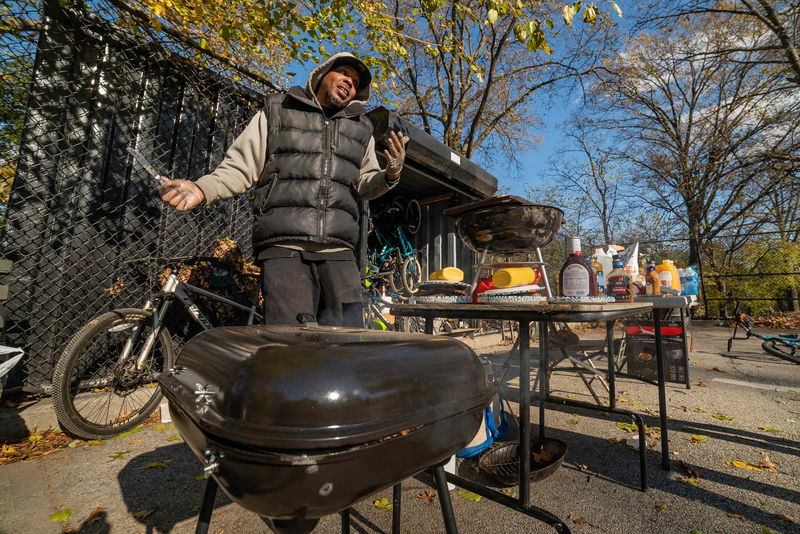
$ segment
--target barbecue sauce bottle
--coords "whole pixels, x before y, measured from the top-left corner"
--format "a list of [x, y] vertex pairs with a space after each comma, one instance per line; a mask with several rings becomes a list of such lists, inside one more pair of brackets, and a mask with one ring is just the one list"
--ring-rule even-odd
[[561, 268], [559, 279], [559, 291], [561, 296], [572, 297], [597, 296], [598, 292], [597, 283], [597, 274], [595, 270], [581, 255], [580, 238], [572, 238], [570, 241], [568, 258]]
[[613, 256], [613, 270], [607, 275], [607, 295], [614, 297], [616, 302], [633, 302], [634, 298], [632, 278], [631, 274], [623, 269], [624, 263], [619, 255]]

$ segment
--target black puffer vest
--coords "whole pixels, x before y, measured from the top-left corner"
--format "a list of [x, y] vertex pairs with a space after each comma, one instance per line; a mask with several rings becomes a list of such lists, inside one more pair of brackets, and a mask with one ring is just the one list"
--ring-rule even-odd
[[256, 250], [270, 244], [288, 241], [307, 241], [345, 246], [355, 248], [359, 235], [357, 190], [362, 162], [373, 130], [372, 124], [363, 114], [363, 106], [352, 104], [327, 120], [323, 111], [311, 101], [299, 87], [294, 87], [286, 95], [271, 95], [267, 97], [265, 111], [268, 115], [268, 142], [266, 164], [258, 182], [254, 204], [253, 246]]

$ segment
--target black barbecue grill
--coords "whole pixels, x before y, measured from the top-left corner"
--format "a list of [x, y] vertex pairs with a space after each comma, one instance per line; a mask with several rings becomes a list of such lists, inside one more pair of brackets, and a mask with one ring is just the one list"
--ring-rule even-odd
[[[207, 531], [217, 483], [234, 502], [264, 517], [271, 518], [278, 532], [310, 532], [321, 517], [344, 510], [363, 499], [425, 469], [436, 466], [435, 479], [443, 484], [444, 474], [441, 465], [473, 438], [481, 423], [483, 411], [495, 394], [495, 386], [488, 384], [481, 363], [473, 351], [457, 340], [433, 336], [333, 327], [253, 326], [211, 329], [197, 336], [184, 347], [173, 370], [161, 379], [161, 386], [169, 402], [174, 424], [197, 457], [204, 463], [208, 481], [197, 532]], [[446, 524], [453, 518], [446, 487], [439, 490]]]

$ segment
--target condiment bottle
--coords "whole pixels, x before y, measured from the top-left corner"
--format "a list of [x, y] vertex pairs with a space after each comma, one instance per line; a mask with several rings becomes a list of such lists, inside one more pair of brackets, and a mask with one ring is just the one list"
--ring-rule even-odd
[[622, 259], [618, 254], [613, 257], [613, 269], [607, 277], [607, 295], [615, 297], [616, 302], [634, 302], [634, 297], [632, 279], [632, 275], [624, 269], [624, 263]]
[[662, 263], [656, 266], [660, 282], [660, 285], [670, 287], [680, 292], [680, 280], [677, 268], [671, 260], [663, 260]]
[[597, 285], [597, 275], [595, 270], [581, 255], [580, 238], [571, 238], [569, 246], [569, 254], [567, 259], [560, 270], [559, 279], [559, 291], [562, 296], [573, 296], [577, 297], [590, 296], [597, 296], [598, 292]]
[[597, 271], [596, 281], [597, 279], [598, 294], [605, 295], [604, 269], [602, 263], [599, 262], [596, 255], [593, 255], [591, 265]]
[[646, 276], [646, 295], [660, 295], [660, 285], [659, 276], [656, 271], [655, 262], [648, 262]]

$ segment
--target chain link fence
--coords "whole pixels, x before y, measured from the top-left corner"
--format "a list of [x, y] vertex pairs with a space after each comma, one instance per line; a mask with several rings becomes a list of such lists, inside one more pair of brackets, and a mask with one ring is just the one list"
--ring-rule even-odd
[[172, 178], [195, 180], [216, 166], [236, 136], [253, 116], [268, 88], [251, 80], [235, 84], [220, 74], [226, 69], [199, 69], [155, 41], [135, 35], [92, 13], [70, 9], [57, 2], [2, 4], [0, 75], [0, 107], [0, 259], [13, 261], [11, 272], [0, 279], [9, 288], [5, 343], [24, 348], [27, 356], [10, 377], [5, 387], [47, 385], [56, 357], [74, 332], [99, 312], [125, 307], [141, 307], [157, 285], [161, 268], [155, 263], [147, 269], [133, 269], [128, 262], [135, 259], [210, 255], [215, 239], [223, 237], [235, 239], [250, 260], [251, 207], [246, 195], [184, 214], [165, 207], [157, 195], [158, 183], [129, 157], [127, 147], [138, 149], [158, 170]]

